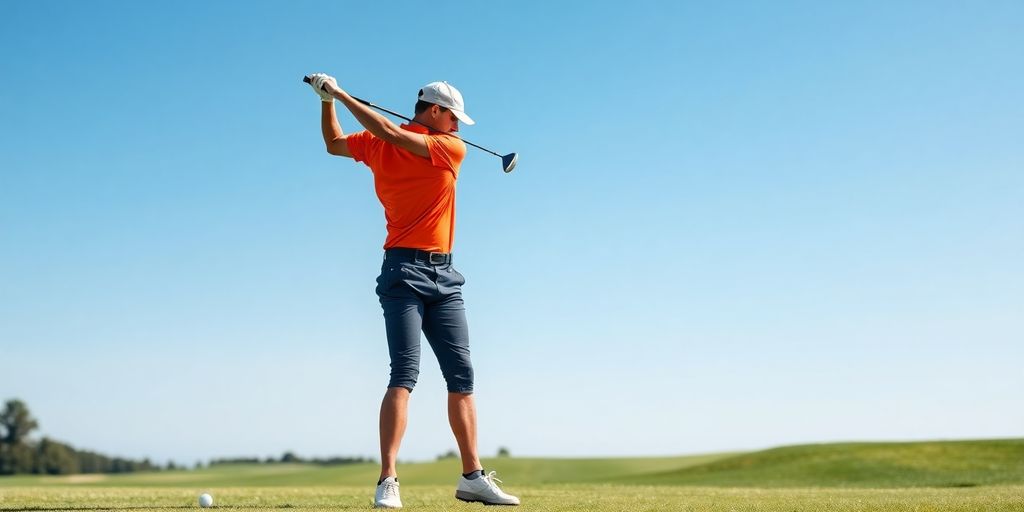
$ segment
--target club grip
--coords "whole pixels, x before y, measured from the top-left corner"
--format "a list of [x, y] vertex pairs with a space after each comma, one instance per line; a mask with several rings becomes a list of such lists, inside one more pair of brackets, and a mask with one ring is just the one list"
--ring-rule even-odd
[[[304, 76], [303, 78], [303, 82], [307, 83], [311, 83], [312, 79], [308, 76]], [[321, 86], [321, 90], [325, 91], [326, 93], [326, 88], [323, 86]]]

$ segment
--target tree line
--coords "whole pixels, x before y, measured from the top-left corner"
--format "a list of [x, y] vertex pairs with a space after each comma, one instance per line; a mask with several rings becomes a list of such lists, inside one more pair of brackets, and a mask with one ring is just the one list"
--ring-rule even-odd
[[210, 466], [229, 464], [269, 464], [288, 463], [305, 464], [328, 465], [339, 465], [365, 463], [376, 462], [376, 459], [360, 457], [347, 457], [335, 456], [324, 458], [304, 458], [297, 455], [292, 452], [286, 452], [279, 458], [269, 457], [262, 459], [255, 457], [219, 458], [210, 460]]
[[38, 428], [38, 423], [31, 415], [26, 404], [19, 400], [8, 400], [0, 414], [0, 475], [27, 474], [43, 474], [54, 475], [84, 473], [121, 473], [160, 470], [159, 466], [146, 459], [140, 461], [117, 457], [111, 457], [91, 451], [78, 450], [67, 444], [47, 437], [34, 442], [28, 435]]
[[[26, 404], [22, 400], [13, 399], [6, 402], [0, 414], [0, 475], [28, 474], [51, 475], [60, 475], [86, 473], [122, 473], [184, 469], [171, 461], [165, 466], [153, 463], [149, 459], [135, 460], [118, 457], [111, 457], [91, 451], [76, 449], [68, 444], [46, 437], [36, 441], [28, 436], [39, 427], [38, 422], [31, 414]], [[375, 462], [375, 459], [355, 457], [302, 458], [291, 452], [287, 452], [279, 458], [223, 458], [211, 460], [209, 465], [230, 464], [301, 463], [324, 465], [336, 465]], [[196, 462], [196, 468], [202, 467], [202, 462]]]

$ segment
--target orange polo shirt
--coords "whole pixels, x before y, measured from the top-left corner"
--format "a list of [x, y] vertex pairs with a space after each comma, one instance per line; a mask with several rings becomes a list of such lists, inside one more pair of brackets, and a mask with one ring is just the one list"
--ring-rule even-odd
[[403, 247], [435, 252], [451, 253], [454, 240], [456, 183], [460, 167], [466, 152], [466, 145], [457, 136], [431, 131], [417, 124], [402, 124], [401, 129], [423, 134], [426, 140], [430, 158], [421, 157], [407, 150], [385, 142], [367, 131], [350, 134], [346, 139], [349, 151], [355, 160], [368, 166], [373, 173], [376, 193], [384, 208], [388, 234], [383, 248]]

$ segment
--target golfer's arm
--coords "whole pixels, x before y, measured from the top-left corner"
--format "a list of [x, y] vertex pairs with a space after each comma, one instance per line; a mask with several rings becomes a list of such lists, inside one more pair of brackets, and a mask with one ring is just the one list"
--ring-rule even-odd
[[333, 155], [351, 157], [345, 136], [337, 119], [334, 102], [322, 102], [322, 133], [326, 147], [328, 153]]
[[335, 91], [333, 95], [348, 108], [359, 123], [371, 133], [384, 141], [401, 147], [423, 157], [430, 157], [425, 137], [421, 134], [401, 129], [381, 114], [374, 111], [369, 107], [359, 102], [343, 91]]

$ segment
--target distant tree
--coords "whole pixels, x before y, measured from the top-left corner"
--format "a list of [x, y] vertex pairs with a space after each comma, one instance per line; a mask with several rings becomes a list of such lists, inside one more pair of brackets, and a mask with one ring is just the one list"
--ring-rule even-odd
[[178, 468], [178, 467], [172, 459], [167, 462], [166, 469], [170, 471], [179, 469]]
[[437, 460], [451, 459], [455, 458], [459, 458], [458, 454], [455, 450], [451, 449], [446, 452], [437, 456]]
[[194, 469], [198, 470], [203, 468], [204, 466], [203, 462], [200, 460], [198, 460], [195, 462]]
[[67, 445], [45, 437], [36, 445], [36, 455], [32, 472], [38, 474], [58, 475], [65, 474], [74, 474], [79, 472], [79, 462], [77, 457], [73, 448]]
[[77, 453], [81, 473], [101, 473], [103, 468], [102, 463], [99, 455], [88, 451], [81, 451]]
[[19, 400], [13, 399], [7, 401], [3, 409], [0, 413], [0, 474], [30, 473], [35, 465], [36, 453], [27, 443], [27, 435], [38, 428], [38, 422], [32, 418], [26, 404]]
[[499, 448], [497, 454], [498, 457], [510, 457], [510, 452], [508, 448], [503, 446]]
[[125, 473], [130, 471], [129, 461], [118, 457], [114, 457], [116, 458], [111, 459], [108, 465], [108, 470], [105, 472], [112, 473]]
[[[226, 464], [258, 464], [262, 461], [257, 457], [251, 457], [247, 458], [243, 457], [236, 457], [234, 458], [228, 458], [212, 459], [209, 464], [211, 466]], [[268, 462], [270, 461], [268, 458]]]
[[301, 463], [302, 459], [293, 453], [289, 451], [290, 452], [285, 452], [282, 456], [280, 460], [281, 463]]
[[377, 462], [373, 459], [362, 457], [351, 457], [334, 456], [326, 458], [317, 458], [306, 461], [309, 462], [320, 465], [340, 465]]
[[112, 471], [112, 462], [110, 458], [104, 455], [98, 453], [87, 451], [77, 451], [77, 456], [81, 473], [108, 473]]
[[13, 399], [7, 401], [4, 408], [0, 413], [0, 443], [11, 445], [16, 445], [22, 443], [30, 432], [38, 428], [38, 422], [32, 418], [26, 404], [20, 400]]
[[23, 473], [31, 473], [35, 462], [35, 453], [33, 449], [25, 444], [19, 444], [11, 445], [4, 443], [0, 443], [0, 475], [9, 475]]

